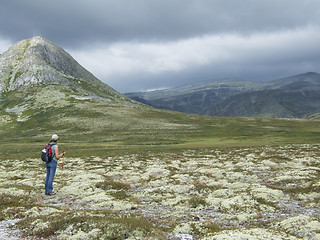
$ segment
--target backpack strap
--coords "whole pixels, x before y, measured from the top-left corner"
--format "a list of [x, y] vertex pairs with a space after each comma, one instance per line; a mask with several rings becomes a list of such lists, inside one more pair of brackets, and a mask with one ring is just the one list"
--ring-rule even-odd
[[54, 146], [58, 144], [54, 142], [50, 142], [52, 143], [47, 144], [51, 146], [52, 155], [52, 160], [53, 158], [54, 156], [55, 158], [55, 152], [52, 148]]

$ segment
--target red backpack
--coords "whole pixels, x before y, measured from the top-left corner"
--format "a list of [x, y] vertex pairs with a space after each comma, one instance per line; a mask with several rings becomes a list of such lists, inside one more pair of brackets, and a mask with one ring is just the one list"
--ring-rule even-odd
[[41, 158], [43, 162], [48, 162], [52, 161], [53, 154], [52, 150], [52, 146], [56, 144], [50, 144], [50, 143], [42, 149], [41, 154]]

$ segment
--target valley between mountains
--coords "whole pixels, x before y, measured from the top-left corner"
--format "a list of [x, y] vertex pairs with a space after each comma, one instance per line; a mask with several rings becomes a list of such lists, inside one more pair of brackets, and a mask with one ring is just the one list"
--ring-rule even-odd
[[[0, 233], [7, 239], [235, 239], [320, 239], [320, 144], [320, 129], [316, 111], [312, 112], [315, 119], [224, 117], [203, 116], [157, 109], [135, 101], [119, 93], [96, 78], [60, 47], [40, 36], [17, 43], [0, 56]], [[68, 153], [59, 163], [54, 183], [55, 196], [44, 196], [45, 167], [40, 158], [40, 151], [54, 132], [60, 136], [59, 148]], [[313, 81], [313, 72], [304, 83]]]

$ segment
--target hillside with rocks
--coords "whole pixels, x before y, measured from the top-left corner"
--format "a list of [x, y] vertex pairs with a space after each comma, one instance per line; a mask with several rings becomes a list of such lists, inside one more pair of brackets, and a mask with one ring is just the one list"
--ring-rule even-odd
[[34, 37], [34, 38], [21, 41], [17, 43], [1, 55], [0, 56], [0, 92], [14, 90], [31, 86], [44, 85], [61, 85], [69, 87], [88, 91], [85, 87], [85, 85], [91, 86], [94, 88], [104, 87], [104, 90], [107, 90], [114, 95], [116, 92], [110, 88], [106, 88], [106, 85], [102, 83], [73, 59], [70, 55], [61, 48], [47, 40], [41, 37]]
[[262, 90], [239, 94], [226, 99], [218, 104], [212, 104], [204, 109], [203, 114], [215, 116], [232, 116], [282, 118], [307, 118], [308, 115], [320, 109], [320, 74], [311, 73], [304, 74], [281, 80], [270, 82]]
[[28, 130], [30, 138], [40, 138], [47, 132], [51, 133], [55, 132], [67, 134], [71, 139], [74, 132], [82, 132], [83, 137], [97, 132], [102, 133], [110, 129], [114, 131], [124, 129], [148, 129], [156, 123], [159, 129], [175, 128], [181, 125], [167, 122], [164, 118], [146, 118], [139, 116], [149, 113], [151, 108], [127, 98], [99, 80], [92, 74], [85, 69], [63, 49], [41, 37], [35, 37], [17, 43], [0, 56], [0, 138], [9, 140], [22, 136]]
[[232, 96], [246, 92], [254, 91], [254, 90], [262, 88], [262, 84], [255, 82], [236, 79], [223, 79], [223, 80], [204, 82], [196, 83], [175, 88], [144, 92], [139, 92], [125, 93], [126, 96], [140, 102], [157, 108], [190, 113], [200, 114], [205, 108], [213, 103], [218, 103]]
[[311, 115], [315, 117], [313, 113], [320, 109], [320, 74], [316, 73], [306, 73], [282, 79], [266, 82], [253, 82], [233, 79], [207, 82], [189, 85], [177, 88], [141, 93], [127, 93], [126, 96], [146, 104], [163, 109], [168, 109], [176, 111], [213, 116], [236, 117], [255, 117], [278, 118], [307, 118]]

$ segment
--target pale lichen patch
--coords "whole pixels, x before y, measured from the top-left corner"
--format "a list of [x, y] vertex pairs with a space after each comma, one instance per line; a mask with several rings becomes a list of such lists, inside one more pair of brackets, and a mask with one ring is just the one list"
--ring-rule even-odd
[[[235, 239], [240, 236], [246, 239], [296, 239], [300, 237], [312, 239], [320, 234], [319, 212], [319, 162], [315, 156], [320, 151], [316, 146], [290, 145], [280, 147], [240, 148], [227, 151], [218, 151], [214, 149], [186, 150], [176, 153], [149, 153], [120, 154], [116, 156], [83, 158], [70, 158], [70, 164], [65, 165], [62, 170], [59, 164], [54, 183], [54, 187], [57, 195], [53, 197], [43, 196], [36, 200], [39, 205], [27, 209], [23, 207], [16, 209], [17, 213], [24, 212], [28, 216], [41, 218], [45, 215], [60, 215], [62, 210], [93, 211], [117, 211], [121, 214], [140, 214], [149, 219], [157, 226], [166, 226], [171, 234], [185, 234], [203, 239]], [[33, 158], [23, 160], [3, 160], [0, 165], [0, 194], [6, 194], [10, 188], [10, 195], [20, 199], [26, 195], [30, 196], [33, 191], [36, 197], [42, 192], [46, 169], [40, 164], [35, 164]], [[85, 238], [101, 231], [93, 226], [91, 230], [75, 230], [73, 234]], [[46, 221], [34, 221], [29, 224], [40, 230], [46, 227]], [[23, 166], [32, 165], [33, 166], [22, 172]], [[6, 214], [12, 212], [14, 208], [7, 208]]]

